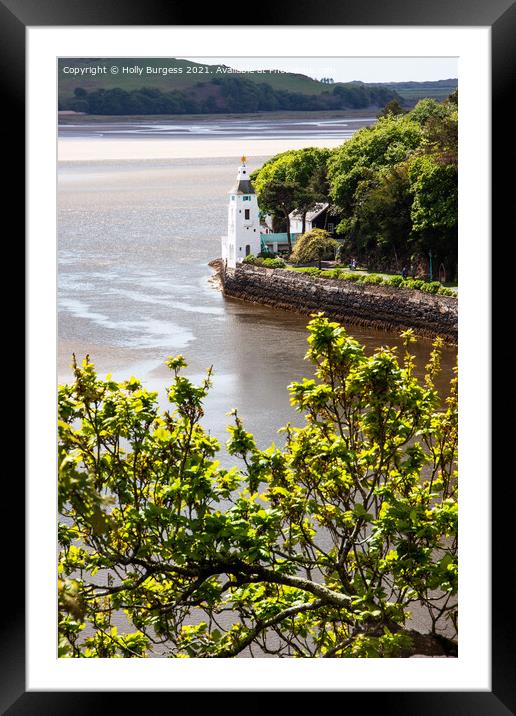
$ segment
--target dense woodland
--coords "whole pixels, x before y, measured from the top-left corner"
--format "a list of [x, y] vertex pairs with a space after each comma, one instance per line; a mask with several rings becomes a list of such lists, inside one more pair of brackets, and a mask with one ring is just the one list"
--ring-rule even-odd
[[309, 211], [316, 202], [327, 201], [341, 218], [336, 235], [342, 240], [342, 259], [355, 258], [374, 270], [401, 271], [404, 266], [411, 274], [427, 275], [432, 261], [433, 276], [453, 280], [457, 275], [457, 189], [458, 167], [458, 95], [455, 91], [443, 102], [427, 99], [421, 100], [411, 111], [405, 111], [396, 100], [389, 102], [374, 125], [360, 130], [349, 140], [334, 150], [311, 148], [284, 152], [272, 158], [252, 175], [261, 208], [273, 215], [277, 230], [289, 231], [287, 215], [294, 209]]
[[268, 83], [259, 83], [236, 76], [225, 76], [198, 83], [191, 88], [169, 91], [145, 87], [128, 91], [121, 88], [87, 90], [77, 86], [72, 97], [59, 99], [59, 110], [71, 110], [95, 115], [190, 114], [272, 111], [314, 111], [356, 109], [364, 109], [383, 106], [392, 99], [404, 102], [395, 90], [384, 87], [359, 83], [339, 84], [319, 94], [310, 94], [274, 88]]

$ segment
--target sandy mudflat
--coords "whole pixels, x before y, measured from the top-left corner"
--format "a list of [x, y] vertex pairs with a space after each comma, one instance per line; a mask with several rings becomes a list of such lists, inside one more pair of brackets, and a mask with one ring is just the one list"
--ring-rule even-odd
[[322, 139], [306, 137], [301, 139], [288, 138], [280, 139], [229, 138], [181, 140], [157, 138], [137, 138], [125, 139], [103, 138], [60, 138], [58, 142], [58, 161], [139, 160], [152, 159], [177, 159], [200, 158], [239, 157], [244, 154], [250, 157], [256, 156], [273, 155], [291, 149], [297, 149], [305, 147], [334, 147], [342, 144], [342, 138]]

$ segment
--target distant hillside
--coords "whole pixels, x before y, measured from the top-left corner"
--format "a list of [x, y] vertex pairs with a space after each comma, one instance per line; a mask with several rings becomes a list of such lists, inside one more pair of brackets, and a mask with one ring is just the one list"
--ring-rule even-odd
[[450, 95], [458, 86], [458, 82], [457, 78], [451, 78], [436, 81], [418, 82], [406, 82], [384, 83], [378, 86], [390, 89], [397, 92], [408, 104], [415, 104], [419, 99], [426, 98], [431, 98], [439, 101], [444, 99]]
[[380, 108], [393, 99], [406, 106], [413, 104], [417, 93], [421, 96], [444, 97], [456, 87], [456, 81], [448, 80], [437, 83], [394, 83], [386, 84], [354, 82], [328, 84], [301, 74], [270, 71], [238, 72], [224, 65], [204, 65], [186, 60], [153, 58], [90, 59], [60, 59], [58, 67], [59, 75], [59, 109], [101, 115], [166, 114], [190, 114], [271, 111], [315, 111]]
[[[207, 82], [216, 77], [235, 76], [257, 83], [266, 83], [273, 89], [312, 95], [328, 89], [328, 85], [301, 74], [266, 71], [260, 72], [238, 72], [225, 65], [205, 65], [187, 60], [171, 58], [154, 58], [142, 60], [142, 58], [100, 58], [74, 59], [58, 59], [59, 77], [59, 98], [72, 97], [74, 89], [78, 86], [87, 90], [120, 88], [128, 91], [146, 86], [166, 91], [188, 89], [200, 82]], [[122, 67], [144, 67], [143, 74], [123, 72]], [[84, 74], [74, 75], [64, 72], [64, 67], [72, 67], [85, 70]], [[106, 67], [107, 73], [90, 75], [88, 71], [99, 66]]]

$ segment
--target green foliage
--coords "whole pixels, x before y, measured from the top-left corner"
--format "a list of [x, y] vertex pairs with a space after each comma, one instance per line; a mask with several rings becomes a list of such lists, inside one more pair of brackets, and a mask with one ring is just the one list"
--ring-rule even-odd
[[405, 113], [405, 110], [401, 106], [397, 99], [392, 99], [387, 103], [383, 109], [378, 115], [379, 118], [384, 117], [390, 115], [400, 115]]
[[291, 231], [289, 215], [294, 209], [303, 214], [313, 209], [317, 203], [327, 200], [326, 163], [331, 153], [330, 149], [320, 148], [307, 148], [287, 151], [273, 157], [251, 175], [261, 208], [270, 213], [276, 218], [281, 217], [285, 223], [287, 232]]
[[446, 98], [447, 103], [455, 105], [456, 110], [458, 107], [458, 91], [459, 90], [455, 89], [448, 95], [447, 100]]
[[441, 286], [440, 282], [436, 281], [432, 282], [426, 282], [421, 286], [421, 290], [425, 292], [433, 294], [437, 294], [440, 290]]
[[294, 270], [299, 273], [303, 273], [314, 277], [319, 277], [325, 273], [320, 269], [316, 267], [311, 266], [309, 267], [296, 267]]
[[385, 254], [403, 255], [406, 250], [411, 229], [411, 210], [413, 199], [410, 189], [408, 166], [405, 161], [396, 165], [379, 169], [371, 179], [360, 181], [354, 194], [355, 210], [349, 228], [357, 249], [362, 251], [377, 247]]
[[278, 268], [282, 269], [286, 267], [286, 263], [284, 259], [280, 258], [267, 258], [263, 260], [263, 266], [270, 268]]
[[386, 284], [394, 286], [398, 288], [402, 287], [405, 282], [404, 278], [400, 275], [397, 275], [390, 277], [386, 280]]
[[312, 229], [311, 231], [304, 234], [298, 238], [295, 244], [294, 249], [290, 257], [290, 261], [295, 264], [300, 263], [306, 263], [325, 258], [334, 259], [336, 249], [339, 243], [324, 229]]
[[423, 286], [425, 285], [425, 281], [421, 279], [410, 279], [410, 278], [405, 280], [405, 281], [402, 285], [402, 287], [412, 289], [422, 290]]
[[261, 256], [256, 257], [252, 254], [250, 254], [242, 260], [244, 264], [247, 264], [261, 266], [268, 268], [273, 268], [282, 269], [286, 267], [286, 262], [282, 259], [277, 257], [275, 258], [270, 257], [264, 258]]
[[[339, 242], [335, 252], [335, 260], [340, 263], [343, 259], [344, 253], [344, 246], [342, 242]], [[336, 229], [336, 230], [338, 234], [338, 225]]]
[[[319, 202], [330, 202], [334, 212], [341, 217], [336, 229], [347, 251], [364, 259], [386, 257], [386, 271], [392, 266], [400, 267], [414, 256], [423, 264], [427, 262], [430, 250], [435, 261], [446, 265], [447, 275], [456, 276], [457, 262], [457, 181], [458, 119], [456, 97], [443, 102], [423, 98], [410, 112], [405, 112], [395, 101], [388, 104], [375, 125], [361, 129], [350, 139], [334, 150], [311, 148], [287, 151], [273, 157], [251, 176], [262, 208], [281, 220], [290, 232], [289, 215], [295, 209], [302, 217]], [[343, 246], [337, 249], [342, 254]]]
[[270, 183], [289, 182], [297, 184], [304, 188], [308, 187], [313, 177], [326, 167], [326, 163], [332, 151], [325, 148], [306, 148], [298, 150], [290, 150], [277, 155], [268, 160], [260, 169], [255, 171], [251, 176], [253, 184], [259, 198], [265, 187]]
[[457, 291], [443, 286], [437, 281], [431, 282], [427, 282], [421, 279], [404, 278], [400, 275], [388, 276], [383, 276], [379, 274], [358, 272], [343, 271], [341, 268], [322, 270], [316, 267], [296, 267], [291, 269], [314, 277], [329, 278], [369, 285], [382, 285], [391, 286], [401, 289], [409, 289], [420, 290], [426, 293], [457, 297]]
[[380, 285], [385, 282], [384, 281], [383, 277], [377, 274], [366, 274], [368, 275], [364, 275], [361, 279], [361, 282], [365, 284], [371, 284]]
[[348, 272], [341, 275], [340, 279], [353, 282], [361, 282], [363, 278], [364, 274], [360, 273], [350, 272]]
[[[216, 459], [219, 443], [202, 428], [203, 404], [211, 383], [211, 370], [199, 386], [183, 375], [186, 364], [182, 355], [167, 360], [173, 379], [167, 390], [170, 407], [162, 411], [156, 395], [135, 378], [120, 382], [98, 376], [88, 358], [74, 366], [74, 383], [60, 386], [58, 406], [59, 458], [59, 655], [63, 657], [141, 658], [159, 652], [174, 658], [233, 657], [248, 653], [281, 657], [400, 657], [417, 653], [456, 654], [456, 643], [439, 635], [446, 624], [452, 636], [456, 626], [457, 556], [457, 395], [455, 377], [445, 400], [436, 388], [442, 342], [436, 339], [424, 379], [415, 378], [411, 331], [404, 333], [405, 353], [399, 358], [395, 349], [380, 348], [371, 355], [339, 325], [319, 314], [310, 321], [307, 358], [315, 366], [315, 376], [289, 385], [292, 404], [305, 419], [301, 427], [284, 427], [285, 446], [260, 450], [235, 410], [226, 449], [242, 466], [225, 470]], [[410, 629], [410, 614], [415, 605], [427, 613], [433, 629], [423, 636]], [[112, 625], [116, 612], [123, 612], [128, 622], [127, 634]]]
[[431, 155], [424, 155], [411, 162], [410, 175], [411, 188], [414, 198], [411, 214], [414, 233], [439, 232], [446, 236], [448, 232], [456, 232], [458, 195], [457, 188], [457, 167], [453, 164], [443, 164], [438, 158]]
[[411, 112], [411, 118], [422, 126], [428, 123], [432, 119], [444, 120], [450, 113], [450, 108], [448, 104], [437, 102], [432, 99], [427, 98], [419, 101], [416, 106]]
[[435, 260], [446, 265], [448, 275], [456, 275], [457, 261], [457, 184], [458, 118], [456, 102], [453, 98], [441, 103], [431, 99], [423, 99], [408, 114], [386, 112], [374, 126], [361, 129], [348, 141], [334, 151], [328, 161], [329, 200], [342, 208], [342, 218], [337, 227], [337, 232], [345, 242], [348, 249], [362, 256], [384, 257], [399, 267], [414, 255], [427, 262], [430, 250]]
[[353, 137], [335, 150], [328, 163], [331, 197], [337, 205], [348, 208], [353, 202], [353, 196], [361, 180], [369, 178], [381, 167], [397, 164], [406, 160], [421, 143], [422, 133], [421, 127], [407, 115], [394, 116], [390, 115], [379, 119], [375, 126], [362, 129], [355, 133]]

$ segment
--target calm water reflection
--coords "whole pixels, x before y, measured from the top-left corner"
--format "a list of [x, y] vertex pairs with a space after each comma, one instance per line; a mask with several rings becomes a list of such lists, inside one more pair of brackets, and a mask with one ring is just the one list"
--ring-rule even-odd
[[[148, 387], [162, 392], [170, 376], [162, 361], [170, 354], [183, 352], [189, 364], [188, 372], [199, 380], [207, 367], [214, 366], [214, 385], [207, 402], [206, 427], [225, 441], [226, 412], [236, 406], [262, 447], [277, 438], [276, 429], [287, 422], [301, 420], [290, 407], [286, 384], [311, 372], [305, 360], [307, 318], [296, 314], [224, 298], [209, 282], [212, 273], [207, 262], [219, 255], [220, 236], [226, 228], [227, 192], [235, 176], [236, 159], [197, 159], [160, 161], [92, 162], [62, 163], [59, 168], [58, 214], [59, 251], [59, 381], [69, 381], [71, 354], [89, 354], [101, 373], [111, 372], [120, 380], [132, 374], [142, 378]], [[349, 325], [350, 332], [369, 347], [398, 344], [398, 336]], [[430, 345], [428, 341], [420, 341], [417, 347], [419, 367], [425, 364]], [[443, 362], [447, 379], [450, 375], [456, 351], [447, 348]], [[260, 165], [266, 157], [250, 159], [251, 170]]]
[[[188, 374], [200, 381], [207, 367], [214, 366], [214, 385], [207, 400], [205, 426], [223, 442], [226, 438], [227, 411], [236, 406], [261, 447], [280, 440], [275, 431], [289, 421], [300, 424], [302, 418], [290, 407], [286, 384], [311, 373], [305, 360], [307, 317], [225, 298], [209, 282], [212, 272], [207, 263], [220, 254], [220, 236], [226, 229], [227, 192], [234, 178], [238, 161], [233, 158], [192, 159], [79, 162], [60, 163], [58, 177], [58, 282], [59, 382], [71, 380], [70, 360], [73, 351], [80, 359], [88, 352], [101, 374], [111, 372], [117, 380], [136, 375], [151, 389], [160, 391], [162, 402], [170, 375], [163, 364], [167, 355], [182, 352], [189, 362]], [[378, 346], [399, 344], [397, 335], [351, 326], [348, 330], [371, 350]], [[443, 361], [445, 381], [450, 378], [456, 351], [446, 348]], [[419, 370], [426, 362], [431, 343], [421, 340], [416, 347]], [[261, 165], [267, 157], [255, 157], [249, 160], [251, 170]], [[222, 457], [223, 463], [234, 463], [234, 459]], [[124, 629], [124, 618], [120, 614], [119, 626]]]

